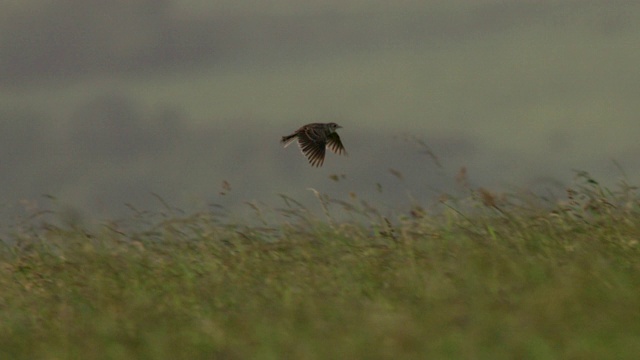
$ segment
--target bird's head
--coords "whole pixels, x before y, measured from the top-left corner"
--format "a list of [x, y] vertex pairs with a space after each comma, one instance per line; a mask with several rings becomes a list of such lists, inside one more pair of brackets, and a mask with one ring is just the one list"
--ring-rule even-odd
[[334, 132], [338, 129], [343, 127], [335, 123], [332, 122], [328, 124], [329, 128], [332, 132]]

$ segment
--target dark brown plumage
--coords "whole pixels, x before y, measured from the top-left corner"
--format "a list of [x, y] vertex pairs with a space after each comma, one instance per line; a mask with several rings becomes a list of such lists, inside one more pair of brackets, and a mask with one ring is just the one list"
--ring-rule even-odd
[[317, 167], [322, 166], [325, 158], [325, 149], [328, 148], [335, 153], [340, 155], [342, 154], [346, 155], [346, 151], [336, 130], [342, 127], [337, 124], [333, 123], [312, 123], [303, 126], [290, 135], [282, 137], [281, 142], [285, 147], [297, 140], [299, 146], [302, 152], [307, 158], [311, 165]]

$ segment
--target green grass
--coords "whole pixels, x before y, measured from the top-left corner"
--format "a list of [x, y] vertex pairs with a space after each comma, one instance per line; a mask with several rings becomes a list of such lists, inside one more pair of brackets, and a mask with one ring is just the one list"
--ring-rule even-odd
[[112, 223], [91, 231], [74, 225], [32, 224], [14, 231], [0, 251], [0, 359], [342, 359], [439, 358], [520, 359], [633, 359], [640, 353], [640, 258], [638, 200], [632, 187], [621, 186], [618, 192], [609, 191], [581, 173], [565, 201], [548, 202], [525, 196], [502, 196], [483, 189], [467, 189], [464, 196], [443, 198], [437, 209], [414, 208], [390, 220], [355, 197], [341, 201], [317, 194], [326, 213], [318, 218], [288, 198], [289, 208], [269, 210], [283, 219], [274, 225], [256, 226], [227, 221], [208, 213], [165, 217], [146, 227], [140, 213], [130, 219], [138, 227]]

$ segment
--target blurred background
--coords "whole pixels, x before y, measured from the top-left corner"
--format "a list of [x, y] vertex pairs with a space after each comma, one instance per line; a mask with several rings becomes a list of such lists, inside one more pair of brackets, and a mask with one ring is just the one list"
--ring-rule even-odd
[[[429, 202], [460, 185], [462, 167], [470, 185], [504, 191], [530, 191], [559, 194], [578, 169], [590, 172], [598, 180], [613, 184], [625, 175], [632, 184], [638, 184], [640, 143], [640, 2], [634, 0], [570, 1], [433, 0], [381, 1], [347, 0], [305, 2], [289, 0], [157, 0], [67, 1], [9, 0], [0, 5], [0, 216], [31, 213], [53, 206], [82, 217], [103, 218], [122, 216], [134, 208], [154, 211], [168, 205], [190, 213], [218, 204], [241, 212], [248, 204], [282, 204], [281, 193], [305, 203], [314, 200], [309, 187], [342, 199], [354, 192], [361, 199], [395, 209]], [[323, 168], [311, 168], [295, 146], [283, 150], [278, 139], [308, 122], [333, 122], [343, 125], [340, 134], [350, 157], [329, 154]]]

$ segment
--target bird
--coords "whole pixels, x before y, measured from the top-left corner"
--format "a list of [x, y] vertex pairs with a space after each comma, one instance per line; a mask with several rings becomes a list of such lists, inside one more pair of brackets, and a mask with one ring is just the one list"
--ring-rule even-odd
[[311, 166], [318, 167], [323, 165], [325, 157], [325, 149], [328, 148], [338, 155], [347, 154], [345, 149], [336, 130], [343, 127], [333, 122], [328, 123], [311, 123], [303, 126], [290, 135], [282, 136], [281, 143], [285, 148], [296, 140], [302, 152], [307, 158]]

